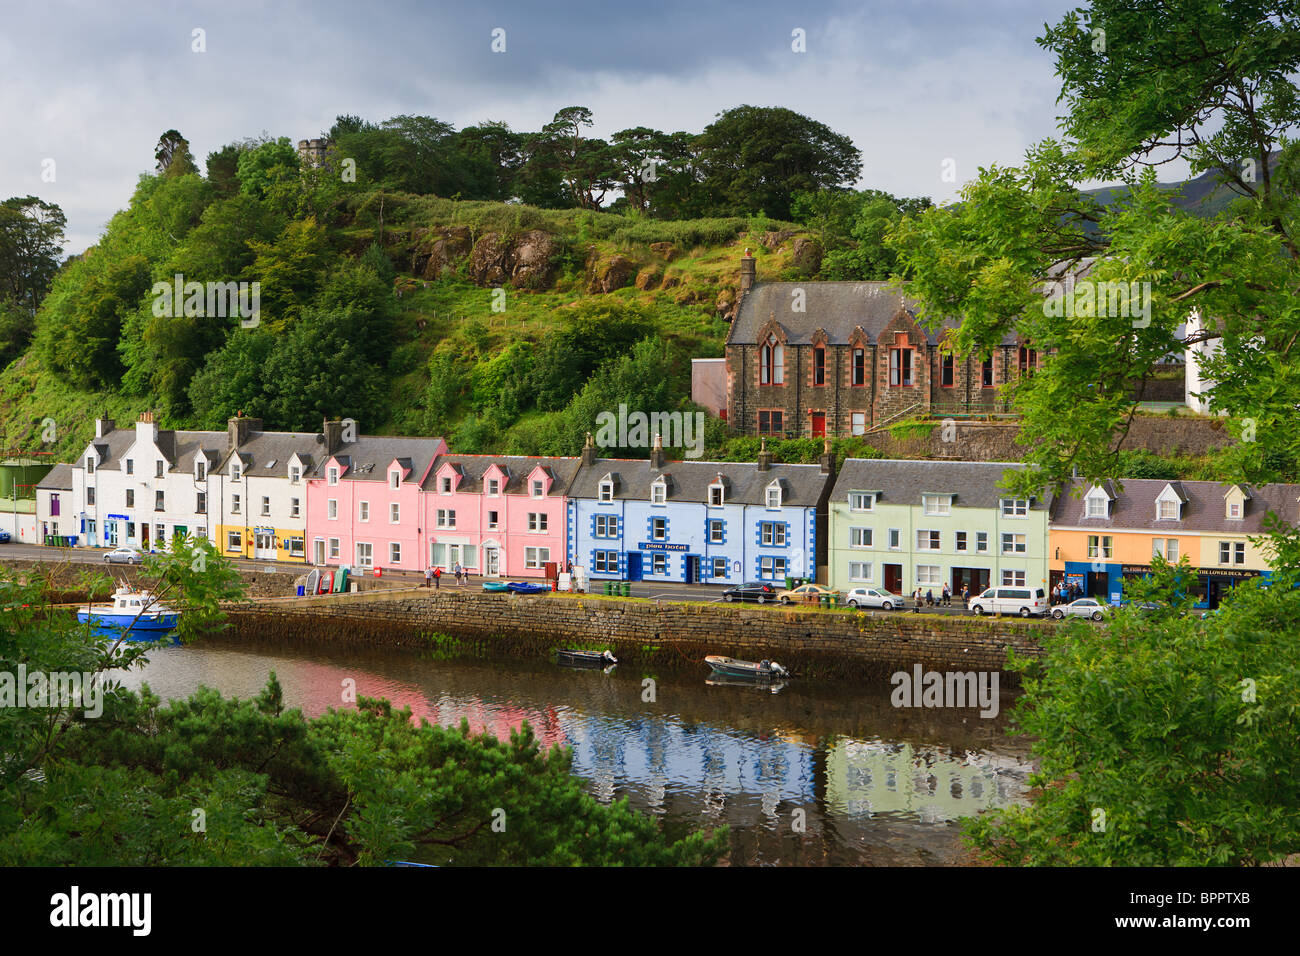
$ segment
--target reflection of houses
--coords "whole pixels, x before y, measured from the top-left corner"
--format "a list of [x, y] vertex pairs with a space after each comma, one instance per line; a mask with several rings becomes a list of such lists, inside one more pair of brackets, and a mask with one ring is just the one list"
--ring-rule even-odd
[[910, 744], [870, 743], [840, 737], [827, 757], [827, 803], [832, 809], [851, 815], [897, 813], [920, 817], [924, 822], [944, 822], [1023, 800], [1024, 773], [1009, 774], [991, 765], [968, 761], [938, 750], [920, 750]]
[[564, 565], [565, 555], [566, 492], [578, 464], [577, 458], [542, 458], [442, 455], [435, 461], [424, 484], [421, 521], [428, 530], [431, 565], [450, 569], [457, 564], [485, 576], [542, 577], [549, 563]]
[[1035, 369], [1039, 358], [1032, 347], [1009, 334], [986, 356], [956, 356], [942, 351], [943, 337], [955, 323], [947, 321], [933, 334], [919, 324], [916, 304], [886, 282], [756, 282], [755, 259], [748, 254], [741, 260], [740, 299], [725, 348], [728, 397], [726, 404], [730, 426], [744, 433], [779, 436], [861, 435], [873, 424], [902, 417], [957, 415], [1010, 410], [997, 387]]
[[757, 463], [666, 461], [658, 442], [647, 460], [599, 459], [589, 437], [580, 466], [570, 486], [568, 526], [569, 560], [595, 579], [679, 581], [733, 584], [756, 579], [775, 581], [790, 576], [814, 576], [824, 544], [825, 504], [834, 475], [834, 456], [827, 451], [818, 465], [773, 464], [768, 451], [760, 451]]
[[902, 595], [919, 587], [938, 596], [946, 582], [957, 595], [966, 584], [974, 596], [989, 585], [1047, 587], [1047, 524], [1052, 498], [1015, 498], [998, 487], [1006, 470], [1024, 466], [1004, 463], [848, 459], [844, 463], [830, 500], [829, 582], [840, 591], [869, 584]]
[[1124, 481], [1122, 494], [1113, 482], [1092, 486], [1082, 481], [1073, 482], [1055, 504], [1050, 534], [1051, 572], [1053, 584], [1063, 576], [1082, 587], [1085, 593], [1113, 603], [1122, 599], [1124, 578], [1148, 574], [1155, 554], [1175, 563], [1186, 557], [1199, 578], [1193, 589], [1201, 604], [1216, 608], [1226, 589], [1245, 578], [1268, 574], [1269, 554], [1249, 541], [1262, 533], [1264, 515], [1271, 510], [1290, 523], [1296, 521], [1300, 485], [1245, 486], [1203, 481], [1132, 480]]

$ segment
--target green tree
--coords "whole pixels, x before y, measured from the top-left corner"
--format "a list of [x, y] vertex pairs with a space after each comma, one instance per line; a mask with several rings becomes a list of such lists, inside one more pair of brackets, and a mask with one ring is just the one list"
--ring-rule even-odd
[[1165, 609], [1148, 616], [1123, 608], [1102, 628], [1080, 621], [1044, 632], [1044, 659], [1015, 665], [1026, 672], [1025, 691], [1014, 712], [1016, 730], [1032, 736], [1039, 767], [1029, 782], [1036, 793], [1029, 805], [990, 812], [967, 822], [967, 837], [990, 859], [1011, 865], [1222, 866], [1259, 865], [1300, 851], [1300, 801], [1293, 783], [1300, 771], [1300, 757], [1294, 743], [1300, 733], [1300, 660], [1294, 652], [1294, 635], [1300, 628], [1299, 539], [1294, 529], [1280, 528], [1272, 546], [1282, 552], [1271, 587], [1248, 581], [1235, 588], [1217, 613], [1203, 620], [1186, 613], [1189, 566], [1160, 566], [1147, 585], [1134, 591], [1133, 601], [1152, 600]]
[[196, 173], [197, 169], [188, 141], [174, 128], [162, 134], [155, 149], [156, 172], [165, 178], [175, 178]]
[[[898, 222], [891, 240], [929, 323], [951, 315], [962, 322], [953, 341], [958, 353], [981, 355], [1012, 331], [1047, 355], [1044, 369], [1014, 388], [1028, 460], [1040, 467], [1023, 475], [1025, 489], [1063, 482], [1075, 470], [1090, 480], [1118, 476], [1118, 451], [1136, 408], [1135, 399], [1160, 358], [1196, 343], [1217, 342], [1223, 351], [1205, 363], [1211, 407], [1229, 413], [1234, 432], [1248, 439], [1237, 446], [1236, 472], [1253, 481], [1276, 477], [1277, 448], [1292, 465], [1300, 460], [1300, 365], [1293, 360], [1300, 334], [1300, 265], [1295, 237], [1299, 150], [1284, 137], [1300, 120], [1300, 101], [1292, 78], [1300, 67], [1300, 16], [1293, 4], [1274, 0], [1209, 5], [1193, 0], [1135, 6], [1122, 0], [1097, 0], [1047, 29], [1038, 43], [1055, 54], [1068, 113], [1060, 120], [1065, 139], [1034, 146], [1020, 169], [988, 168], [962, 190], [962, 203]], [[1184, 157], [1194, 172], [1212, 171], [1239, 199], [1217, 215], [1196, 215], [1178, 206], [1154, 180], [1153, 165]], [[1122, 176], [1129, 191], [1108, 207], [1080, 191], [1083, 183]], [[1088, 268], [1072, 292], [1050, 284]], [[1196, 316], [1204, 329], [1184, 336], [1181, 324]]]
[[702, 133], [697, 143], [704, 188], [710, 195], [714, 214], [736, 214], [763, 213], [780, 220], [789, 220], [794, 197], [797, 192], [852, 185], [861, 172], [861, 155], [850, 139], [809, 118], [785, 108], [742, 105], [721, 113]]
[[59, 268], [66, 219], [58, 204], [44, 202], [33, 196], [11, 198], [0, 202], [0, 300], [9, 299], [33, 316]]

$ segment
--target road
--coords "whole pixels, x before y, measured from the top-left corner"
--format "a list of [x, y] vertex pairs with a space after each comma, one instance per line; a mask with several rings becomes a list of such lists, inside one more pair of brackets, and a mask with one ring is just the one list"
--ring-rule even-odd
[[[723, 586], [708, 585], [641, 581], [630, 584], [630, 597], [679, 601], [721, 602]], [[56, 561], [102, 565], [105, 549], [79, 548], [54, 548], [36, 545], [11, 543], [0, 545], [0, 559]], [[245, 571], [271, 570], [296, 577], [309, 571], [311, 566], [269, 561], [259, 561], [240, 557], [230, 559], [234, 565]], [[914, 609], [887, 612], [864, 609], [870, 613], [912, 613], [971, 616], [957, 599], [954, 606]], [[401, 584], [414, 585], [423, 584], [423, 575], [418, 572], [383, 571], [382, 577]], [[439, 582], [439, 588], [457, 588], [456, 582], [450, 573], [444, 573]], [[589, 592], [603, 595], [605, 581], [589, 581]], [[484, 579], [472, 575], [461, 587], [478, 589]]]

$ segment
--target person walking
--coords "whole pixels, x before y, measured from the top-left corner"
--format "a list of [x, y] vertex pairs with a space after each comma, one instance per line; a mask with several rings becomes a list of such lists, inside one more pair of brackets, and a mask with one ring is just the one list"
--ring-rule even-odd
[[439, 567], [435, 567], [433, 571], [434, 588], [440, 590], [440, 578], [443, 570]]
[[462, 567], [458, 561], [454, 567], [454, 573], [456, 581], [458, 587], [462, 585], [461, 576], [462, 578]]

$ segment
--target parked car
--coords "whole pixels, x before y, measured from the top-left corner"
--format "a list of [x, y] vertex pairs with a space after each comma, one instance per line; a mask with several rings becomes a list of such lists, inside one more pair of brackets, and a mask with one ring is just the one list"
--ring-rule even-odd
[[10, 532], [6, 531], [0, 531], [0, 543], [9, 543], [11, 540], [11, 536]]
[[1059, 621], [1068, 616], [1088, 618], [1094, 621], [1101, 621], [1105, 613], [1109, 610], [1109, 606], [1099, 602], [1096, 598], [1087, 597], [1077, 599], [1069, 604], [1059, 605], [1052, 609], [1051, 616]]
[[828, 595], [833, 602], [838, 598], [839, 592], [824, 586], [808, 583], [778, 593], [777, 598], [782, 604], [787, 605], [794, 603], [808, 603], [813, 604], [821, 602], [823, 595]]
[[850, 589], [845, 596], [845, 604], [854, 607], [880, 608], [886, 610], [906, 607], [906, 599], [900, 596], [884, 590], [866, 587]]
[[124, 563], [132, 565], [139, 564], [142, 559], [141, 552], [131, 547], [120, 547], [116, 549], [108, 552], [104, 556], [105, 563]]
[[970, 607], [977, 616], [986, 613], [1017, 614], [1023, 617], [1048, 613], [1049, 603], [1043, 588], [1016, 587], [994, 587], [986, 590], [981, 594], [971, 600]]
[[773, 585], [763, 582], [749, 582], [727, 588], [722, 593], [723, 600], [728, 602], [739, 601], [750, 601], [762, 604], [776, 599], [777, 592]]

